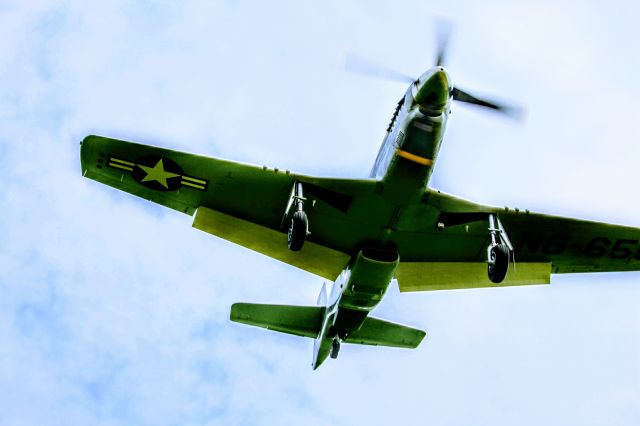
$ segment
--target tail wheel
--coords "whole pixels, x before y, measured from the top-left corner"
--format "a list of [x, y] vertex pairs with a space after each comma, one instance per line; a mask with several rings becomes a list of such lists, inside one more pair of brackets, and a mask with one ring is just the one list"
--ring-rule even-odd
[[491, 247], [488, 265], [488, 278], [494, 283], [501, 283], [506, 276], [508, 270], [510, 253], [507, 244], [499, 244]]
[[330, 356], [332, 359], [336, 359], [338, 356], [340, 348], [340, 343], [339, 339], [335, 338], [332, 342]]
[[290, 226], [288, 230], [288, 246], [290, 250], [294, 251], [298, 251], [302, 248], [307, 234], [308, 222], [307, 217], [304, 211], [296, 211], [292, 217]]

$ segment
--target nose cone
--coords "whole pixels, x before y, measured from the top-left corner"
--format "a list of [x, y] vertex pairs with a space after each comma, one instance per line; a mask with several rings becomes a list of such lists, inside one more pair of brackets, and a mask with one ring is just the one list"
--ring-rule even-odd
[[449, 101], [451, 90], [450, 80], [447, 71], [442, 67], [436, 67], [423, 74], [418, 81], [414, 97], [415, 101], [423, 108], [434, 113], [440, 113], [445, 110]]

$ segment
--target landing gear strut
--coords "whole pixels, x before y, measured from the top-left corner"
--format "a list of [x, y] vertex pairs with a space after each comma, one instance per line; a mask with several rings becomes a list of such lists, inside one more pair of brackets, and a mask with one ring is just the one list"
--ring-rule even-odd
[[[298, 182], [294, 182], [290, 199], [283, 218], [283, 225], [289, 217], [291, 217], [287, 234], [288, 246], [290, 250], [295, 251], [301, 250], [304, 244], [307, 235], [309, 234], [308, 229], [308, 220], [304, 208], [304, 201], [302, 183]], [[290, 215], [290, 209], [295, 208], [293, 215]]]
[[505, 278], [508, 271], [509, 263], [513, 256], [513, 247], [499, 219], [494, 214], [490, 214], [488, 219], [489, 223], [489, 228], [488, 230], [491, 240], [487, 250], [488, 278], [494, 283], [501, 283]]

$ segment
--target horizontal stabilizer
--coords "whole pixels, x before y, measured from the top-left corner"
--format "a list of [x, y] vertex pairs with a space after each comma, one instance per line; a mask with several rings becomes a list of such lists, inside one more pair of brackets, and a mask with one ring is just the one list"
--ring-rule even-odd
[[319, 334], [321, 330], [325, 307], [315, 306], [302, 306], [280, 305], [261, 304], [241, 303], [236, 303], [232, 305], [230, 316], [232, 321], [260, 327], [276, 331], [299, 336], [314, 338]]
[[426, 334], [424, 331], [399, 324], [371, 317], [367, 317], [359, 330], [349, 335], [344, 342], [346, 343], [385, 346], [405, 348], [416, 348], [421, 342]]

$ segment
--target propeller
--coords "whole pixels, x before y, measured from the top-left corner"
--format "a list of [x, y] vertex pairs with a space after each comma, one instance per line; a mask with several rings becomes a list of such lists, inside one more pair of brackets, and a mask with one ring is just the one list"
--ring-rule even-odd
[[453, 26], [451, 22], [447, 20], [438, 17], [435, 21], [437, 46], [437, 51], [435, 63], [436, 66], [444, 66], [446, 55]]
[[516, 121], [521, 121], [524, 115], [524, 107], [517, 105], [510, 105], [497, 103], [497, 102], [479, 98], [472, 95], [456, 87], [453, 87], [451, 94], [454, 100], [465, 103], [487, 108], [499, 112]]
[[413, 83], [416, 79], [406, 74], [397, 71], [385, 66], [372, 62], [351, 52], [348, 52], [345, 63], [345, 70], [381, 79], [409, 83]]
[[[381, 79], [409, 83], [417, 83], [418, 79], [412, 77], [406, 74], [368, 60], [349, 51], [345, 63], [345, 70], [351, 72], [357, 73]], [[450, 94], [453, 100], [485, 108], [502, 114], [509, 118], [520, 122], [524, 116], [524, 107], [517, 105], [511, 105], [499, 103], [494, 101], [475, 96], [454, 86]], [[443, 66], [447, 57], [449, 42], [451, 35], [453, 26], [450, 21], [440, 18], [435, 20], [436, 32], [436, 53], [435, 62], [436, 66]]]

